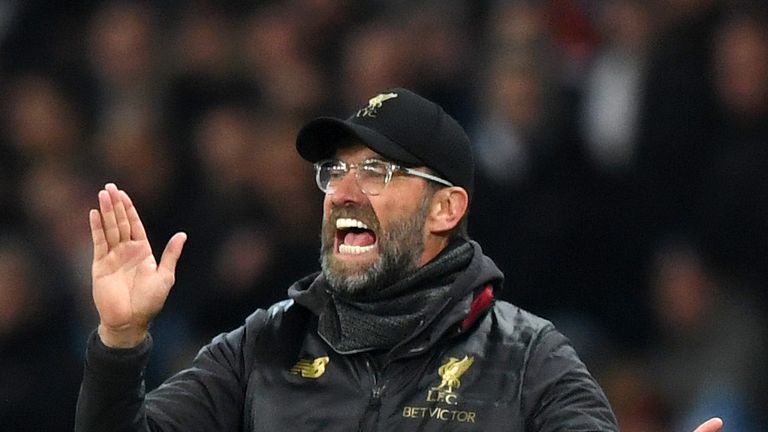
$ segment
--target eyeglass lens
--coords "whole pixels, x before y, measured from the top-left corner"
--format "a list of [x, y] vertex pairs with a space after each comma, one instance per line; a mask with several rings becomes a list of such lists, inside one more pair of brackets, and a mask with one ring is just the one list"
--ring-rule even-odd
[[346, 175], [350, 170], [355, 169], [355, 178], [358, 186], [366, 195], [377, 195], [381, 193], [386, 185], [390, 176], [389, 172], [391, 169], [386, 162], [373, 160], [371, 161], [366, 161], [360, 164], [347, 164], [337, 161], [329, 161], [322, 163], [318, 166], [316, 178], [319, 188], [324, 192], [328, 194], [334, 193], [338, 184]]

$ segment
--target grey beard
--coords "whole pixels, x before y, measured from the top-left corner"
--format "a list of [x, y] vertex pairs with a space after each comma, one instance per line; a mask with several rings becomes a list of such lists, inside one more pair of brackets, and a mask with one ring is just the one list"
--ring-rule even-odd
[[369, 267], [362, 272], [351, 274], [346, 273], [335, 265], [333, 255], [333, 242], [332, 238], [323, 235], [321, 249], [321, 266], [322, 272], [328, 284], [334, 292], [350, 296], [363, 296], [367, 293], [374, 293], [380, 289], [391, 285], [416, 271], [424, 250], [423, 231], [427, 216], [430, 196], [426, 193], [414, 217], [406, 217], [394, 223], [390, 229], [379, 233], [379, 258]]

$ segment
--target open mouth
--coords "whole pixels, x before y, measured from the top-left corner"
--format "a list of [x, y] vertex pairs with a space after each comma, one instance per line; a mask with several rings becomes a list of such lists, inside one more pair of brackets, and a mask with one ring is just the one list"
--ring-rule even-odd
[[340, 218], [336, 220], [336, 233], [337, 253], [347, 255], [358, 255], [373, 250], [376, 245], [376, 236], [374, 232], [368, 228], [368, 226], [360, 220], [352, 218]]

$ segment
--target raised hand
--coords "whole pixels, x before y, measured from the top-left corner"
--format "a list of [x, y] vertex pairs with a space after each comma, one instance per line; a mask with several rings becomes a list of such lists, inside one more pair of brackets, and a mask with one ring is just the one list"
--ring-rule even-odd
[[143, 225], [137, 211], [128, 195], [111, 183], [98, 193], [99, 210], [90, 209], [89, 218], [94, 250], [92, 269], [93, 297], [100, 319], [98, 332], [103, 344], [117, 348], [127, 348], [135, 346], [142, 342], [146, 336], [150, 322], [162, 308], [175, 279], [175, 268], [187, 237], [184, 233], [178, 232], [169, 240], [158, 264], [154, 257]]

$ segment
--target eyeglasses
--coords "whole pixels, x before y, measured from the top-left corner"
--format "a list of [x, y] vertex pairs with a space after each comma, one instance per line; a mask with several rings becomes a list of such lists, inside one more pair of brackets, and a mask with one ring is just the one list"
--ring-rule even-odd
[[356, 182], [364, 194], [371, 196], [379, 195], [388, 186], [395, 172], [418, 177], [448, 186], [454, 186], [449, 181], [421, 171], [401, 166], [388, 161], [384, 161], [377, 159], [367, 159], [357, 164], [349, 164], [339, 160], [323, 160], [314, 164], [317, 184], [320, 190], [327, 194], [334, 194], [338, 184], [351, 169], [356, 168], [355, 175]]

